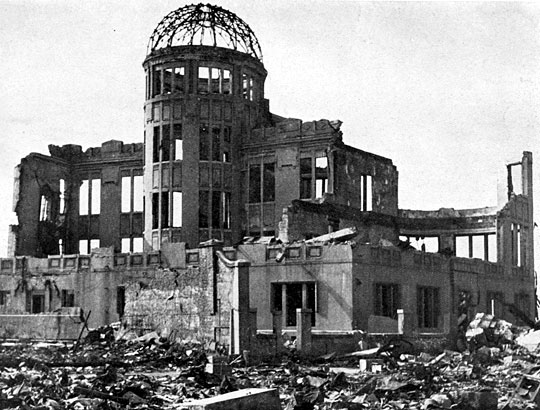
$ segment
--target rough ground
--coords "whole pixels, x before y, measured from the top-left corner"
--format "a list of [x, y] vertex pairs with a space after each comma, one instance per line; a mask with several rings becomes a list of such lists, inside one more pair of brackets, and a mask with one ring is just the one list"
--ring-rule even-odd
[[183, 402], [250, 387], [278, 388], [283, 409], [416, 409], [439, 408], [467, 409], [476, 408], [464, 398], [463, 392], [491, 391], [498, 396], [498, 408], [514, 409], [537, 408], [531, 400], [533, 388], [522, 388], [508, 406], [508, 402], [524, 373], [534, 373], [539, 369], [540, 357], [517, 345], [493, 347], [482, 347], [474, 353], [448, 351], [427, 353], [418, 351], [407, 354], [390, 350], [388, 355], [375, 352], [383, 366], [376, 366], [377, 372], [359, 371], [359, 356], [338, 357], [331, 355], [315, 360], [302, 360], [292, 351], [257, 365], [246, 366], [242, 358], [226, 358], [232, 365], [232, 373], [224, 377], [204, 372], [208, 354], [201, 346], [163, 343], [156, 338], [149, 338], [144, 341], [115, 341], [103, 336], [93, 341], [87, 341], [78, 345], [5, 343], [0, 346], [0, 409], [175, 409]]

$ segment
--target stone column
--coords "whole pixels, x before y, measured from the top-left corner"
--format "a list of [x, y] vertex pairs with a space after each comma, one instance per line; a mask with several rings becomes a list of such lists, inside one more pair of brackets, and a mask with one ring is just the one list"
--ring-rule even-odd
[[309, 353], [312, 348], [311, 319], [312, 311], [309, 309], [305, 309], [297, 308], [296, 313], [297, 322], [296, 327], [296, 344], [297, 350], [302, 352]]

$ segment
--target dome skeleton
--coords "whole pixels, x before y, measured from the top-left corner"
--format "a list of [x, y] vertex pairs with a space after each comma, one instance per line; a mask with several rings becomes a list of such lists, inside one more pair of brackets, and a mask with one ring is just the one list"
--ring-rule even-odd
[[148, 49], [148, 55], [157, 50], [162, 48], [183, 45], [204, 45], [218, 47], [223, 47], [246, 53], [262, 61], [262, 53], [258, 40], [249, 26], [235, 14], [218, 6], [200, 3], [196, 5], [189, 5], [178, 9], [166, 15], [153, 32], [149, 40]]

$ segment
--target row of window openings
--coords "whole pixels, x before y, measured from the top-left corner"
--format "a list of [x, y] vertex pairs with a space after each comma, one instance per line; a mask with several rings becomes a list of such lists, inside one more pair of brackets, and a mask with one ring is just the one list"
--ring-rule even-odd
[[[202, 100], [200, 103], [200, 119], [208, 119], [210, 118], [214, 121], [222, 121], [222, 114], [224, 114], [224, 120], [228, 122], [232, 121], [232, 105], [229, 103], [224, 103], [212, 101], [211, 116], [210, 115], [210, 100]], [[172, 105], [165, 103], [154, 103], [152, 110], [152, 117], [149, 119], [155, 122], [161, 121], [166, 122], [171, 121], [171, 106], [172, 108], [172, 119], [178, 121], [182, 120], [182, 108], [180, 102]]]
[[[231, 127], [227, 126], [223, 127], [211, 127], [211, 133], [209, 126], [203, 125], [199, 131], [199, 158], [203, 161], [213, 161], [230, 163], [231, 159], [229, 145], [231, 141]], [[161, 129], [159, 126], [154, 127], [153, 140], [153, 163], [172, 160], [183, 160], [182, 131], [181, 124], [173, 124], [172, 129], [173, 133], [171, 137], [170, 133], [171, 129], [170, 125], [163, 125]], [[160, 128], [164, 134], [161, 136]]]
[[[454, 253], [456, 257], [471, 258], [476, 258], [493, 262], [497, 262], [497, 255], [496, 234], [457, 235], [455, 237], [455, 249]], [[440, 252], [439, 237], [435, 236], [418, 237], [410, 236], [400, 236], [400, 241], [407, 242], [415, 249], [423, 252], [436, 253]]]
[[[231, 71], [228, 69], [206, 66], [201, 66], [198, 68], [197, 89], [198, 94], [220, 94], [227, 95], [232, 94], [232, 80]], [[152, 73], [152, 89], [151, 93], [152, 97], [159, 95], [168, 95], [174, 93], [184, 93], [186, 89], [185, 83], [186, 77], [185, 67], [171, 67], [169, 68], [155, 67]], [[244, 73], [242, 79], [242, 96], [246, 99], [253, 101], [254, 83], [254, 78]]]
[[[121, 238], [121, 253], [138, 253], [143, 252], [143, 237], [135, 237], [133, 238]], [[79, 242], [79, 255], [89, 255], [92, 250], [100, 247], [100, 239], [80, 239]], [[59, 242], [59, 246], [63, 247], [63, 243]], [[60, 252], [63, 254], [63, 251]]]
[[[45, 312], [45, 293], [33, 293], [28, 292], [27, 297], [27, 311], [30, 313], [36, 314]], [[75, 295], [73, 290], [62, 289], [60, 296], [61, 307], [75, 307]], [[8, 303], [9, 291], [0, 290], [0, 306], [6, 306]]]
[[[433, 287], [425, 287], [419, 286], [417, 289], [417, 323], [419, 328], [435, 328], [439, 327], [440, 306], [440, 299], [439, 288]], [[402, 308], [399, 289], [399, 285], [395, 284], [377, 283], [374, 290], [374, 314], [378, 316], [386, 316], [397, 320], [397, 310]]]
[[[121, 213], [136, 212], [143, 212], [143, 177], [136, 175], [134, 176], [121, 177]], [[91, 180], [83, 180], [79, 192], [79, 215], [95, 215], [100, 214], [101, 202], [101, 179], [93, 179]], [[62, 207], [63, 201], [61, 196], [60, 206]], [[43, 200], [42, 203], [42, 213], [44, 212], [43, 207]]]

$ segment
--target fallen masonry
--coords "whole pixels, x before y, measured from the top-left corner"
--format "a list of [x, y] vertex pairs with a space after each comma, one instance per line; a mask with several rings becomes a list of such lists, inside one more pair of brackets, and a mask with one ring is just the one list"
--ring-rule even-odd
[[484, 346], [470, 338], [469, 350], [457, 352], [425, 340], [394, 339], [389, 341], [368, 337], [362, 342], [363, 350], [344, 355], [328, 354], [317, 358], [304, 356], [294, 348], [266, 358], [242, 355], [224, 356], [201, 344], [173, 342], [153, 332], [131, 341], [106, 337], [111, 329], [98, 329], [78, 344], [6, 342], [0, 345], [0, 409], [255, 409], [259, 410], [346, 409], [518, 409], [536, 409], [540, 400], [539, 339], [535, 347], [529, 337], [527, 347], [521, 346], [518, 334], [527, 333], [528, 329], [513, 327], [508, 339], [485, 339]]

